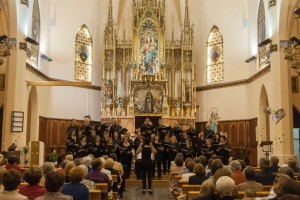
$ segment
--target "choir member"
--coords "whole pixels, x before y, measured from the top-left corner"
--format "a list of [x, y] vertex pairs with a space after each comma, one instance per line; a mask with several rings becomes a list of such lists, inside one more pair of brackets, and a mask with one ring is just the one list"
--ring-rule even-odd
[[[122, 141], [121, 138], [119, 138], [118, 132], [114, 132], [113, 135], [112, 142], [113, 140], [113, 145], [117, 147], [121, 144]], [[120, 161], [120, 152], [119, 148], [116, 149], [117, 161]]]
[[113, 144], [113, 139], [109, 137], [107, 140], [106, 148], [107, 150], [107, 155], [111, 155], [109, 154], [113, 153], [117, 154], [117, 146]]
[[67, 149], [67, 153], [75, 154], [73, 153], [77, 152], [75, 150], [75, 145], [77, 142], [78, 141], [76, 136], [76, 132], [73, 128], [71, 131], [70, 129], [69, 136], [67, 138], [66, 143]]
[[187, 132], [186, 131], [182, 131], [182, 136], [179, 141], [179, 144], [180, 148], [181, 148], [186, 145], [186, 141], [188, 138]]
[[204, 132], [205, 136], [206, 137], [210, 135], [214, 135], [214, 131], [212, 129], [211, 131], [211, 126], [210, 122], [207, 122], [205, 126]]
[[143, 137], [146, 137], [144, 138], [148, 137], [150, 138], [153, 131], [154, 131], [154, 127], [150, 119], [151, 118], [146, 118], [143, 125], [142, 125], [140, 129]]
[[135, 151], [138, 149], [140, 142], [141, 136], [142, 138], [140, 130], [137, 130], [136, 135], [136, 136], [133, 142], [133, 146]]
[[83, 132], [80, 128], [78, 131], [77, 137], [77, 141], [81, 141], [81, 140], [83, 136]]
[[109, 131], [104, 131], [103, 136], [103, 138], [101, 138], [102, 143], [105, 145], [107, 145], [107, 141], [109, 137]]
[[162, 119], [159, 119], [158, 124], [159, 122], [158, 128], [157, 126], [156, 131], [158, 131], [159, 135], [161, 141], [164, 140], [165, 134], [167, 134], [167, 127], [163, 125], [163, 123]]
[[164, 139], [163, 141], [164, 149], [162, 153], [163, 170], [163, 172], [165, 176], [166, 172], [169, 172], [170, 167], [171, 163], [168, 160], [168, 154], [169, 156], [168, 149], [168, 144], [170, 143], [170, 139], [169, 134], [166, 134]]
[[91, 148], [91, 152], [95, 158], [98, 158], [104, 155], [104, 153], [105, 147], [101, 141], [100, 137], [98, 134], [95, 138], [95, 142], [92, 144]]
[[206, 139], [206, 148], [204, 150], [204, 155], [206, 156], [207, 160], [211, 158], [211, 157], [215, 152], [215, 145], [213, 145], [213, 140], [214, 136], [213, 135], [209, 135]]
[[81, 141], [76, 145], [77, 149], [76, 157], [81, 158], [82, 158], [88, 155], [89, 147], [89, 146], [86, 140], [86, 136], [85, 136], [83, 137], [82, 137]]
[[203, 131], [201, 131], [199, 135], [199, 138], [197, 142], [197, 146], [196, 149], [197, 153], [197, 157], [201, 156], [199, 155], [204, 155], [202, 152], [202, 148], [203, 150], [206, 146], [206, 142], [205, 135]]
[[95, 143], [96, 139], [96, 131], [94, 130], [92, 130], [90, 136], [87, 136], [87, 143], [91, 144]]
[[174, 125], [171, 129], [171, 136], [175, 135], [174, 136], [176, 137], [177, 141], [181, 141], [180, 140], [182, 136], [182, 131], [178, 124], [178, 121], [176, 121], [175, 120]]
[[110, 136], [111, 138], [114, 133], [115, 132], [119, 132], [122, 128], [122, 127], [119, 123], [118, 119], [115, 119], [114, 118], [113, 123], [110, 127]]
[[175, 160], [176, 155], [178, 151], [178, 146], [179, 148], [177, 141], [176, 136], [173, 135], [171, 138], [171, 141], [169, 142], [167, 150], [169, 154], [168, 158], [168, 162], [170, 163]]
[[213, 144], [214, 144], [218, 145], [220, 142], [220, 133], [215, 133], [215, 135], [213, 136], [215, 136]]
[[189, 157], [189, 158], [193, 158], [194, 151], [194, 147], [192, 146], [192, 142], [190, 138], [187, 138], [185, 144], [186, 142], [185, 146], [182, 147], [182, 152], [184, 156], [184, 160]]
[[188, 135], [192, 141], [192, 144], [195, 148], [197, 145], [197, 143], [199, 136], [197, 129], [194, 128], [194, 123], [192, 122], [190, 123], [189, 124], [189, 128], [186, 130]]
[[83, 124], [80, 128], [83, 132], [84, 135], [88, 137], [90, 136], [92, 131], [92, 127], [90, 123], [90, 117], [88, 116], [85, 117], [84, 126]]
[[221, 137], [220, 135], [220, 142], [218, 146], [217, 147], [216, 152], [218, 156], [220, 156], [224, 165], [228, 165], [228, 160], [230, 156], [231, 148], [231, 147], [227, 140], [226, 136], [222, 135]]
[[68, 127], [67, 129], [67, 133], [71, 132], [69, 131], [73, 129], [74, 129], [76, 133], [77, 136], [79, 129], [79, 127], [76, 122], [76, 119], [73, 118], [71, 123]]
[[132, 154], [132, 150], [133, 148], [131, 143], [130, 142], [129, 137], [126, 136], [123, 138], [123, 142], [119, 145], [120, 153], [121, 162], [125, 169], [124, 170], [124, 178], [129, 178], [129, 176], [131, 168]]
[[155, 177], [155, 166], [157, 166], [158, 178], [158, 180], [161, 180], [161, 164], [163, 155], [164, 147], [163, 143], [160, 139], [160, 137], [158, 133], [157, 135], [156, 133], [155, 138], [153, 142], [153, 145], [156, 150], [155, 159], [154, 167], [152, 171], [153, 173], [153, 177]]
[[[136, 157], [135, 168], [135, 172], [138, 180], [141, 179], [142, 175], [141, 177], [141, 161], [142, 155], [141, 155], [142, 153], [141, 152], [139, 153], [136, 152]], [[144, 142], [144, 137], [140, 136], [142, 137], [139, 137], [138, 142], [136, 142], [136, 145], [138, 145], [135, 151], [137, 151], [138, 147], [139, 149], [140, 144], [143, 144]]]

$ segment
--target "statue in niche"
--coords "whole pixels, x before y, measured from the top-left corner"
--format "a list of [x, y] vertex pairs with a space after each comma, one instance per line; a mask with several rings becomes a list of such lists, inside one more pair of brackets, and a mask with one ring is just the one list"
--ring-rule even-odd
[[163, 104], [163, 94], [161, 91], [159, 94], [158, 104], [159, 104], [158, 112], [162, 112]]
[[112, 99], [112, 92], [113, 84], [112, 80], [106, 80], [104, 84], [104, 95], [105, 99]]
[[151, 92], [147, 92], [145, 98], [145, 107], [144, 111], [147, 113], [153, 113], [153, 109], [154, 101], [153, 96]]
[[186, 81], [185, 84], [185, 97], [186, 103], [189, 102], [190, 102], [190, 85], [188, 81]]
[[143, 46], [141, 50], [141, 59], [140, 64], [141, 68], [144, 72], [145, 73], [156, 73], [158, 72], [157, 68], [158, 62], [158, 55], [157, 46], [155, 41], [153, 37], [148, 36], [146, 41]]

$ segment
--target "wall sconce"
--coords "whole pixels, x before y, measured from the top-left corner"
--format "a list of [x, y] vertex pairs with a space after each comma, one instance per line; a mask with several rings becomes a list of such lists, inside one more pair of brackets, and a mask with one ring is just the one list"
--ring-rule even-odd
[[54, 61], [52, 59], [47, 56], [43, 54], [41, 54], [41, 58], [49, 62]]
[[258, 47], [262, 47], [272, 42], [273, 41], [269, 38], [263, 41], [259, 44], [258, 43]]
[[29, 6], [29, 0], [21, 0], [21, 4], [23, 4], [27, 6], [28, 8]]
[[251, 57], [244, 62], [249, 63], [255, 60], [256, 60], [257, 57], [255, 56], [253, 56]]

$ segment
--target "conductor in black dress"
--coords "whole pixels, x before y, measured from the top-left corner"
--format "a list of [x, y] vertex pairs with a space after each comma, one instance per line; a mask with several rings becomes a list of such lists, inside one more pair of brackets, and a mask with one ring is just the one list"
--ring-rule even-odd
[[142, 142], [136, 152], [138, 155], [141, 151], [142, 155], [141, 163], [142, 169], [142, 176], [143, 190], [143, 194], [147, 193], [146, 192], [146, 174], [148, 178], [148, 185], [149, 191], [148, 189], [149, 194], [151, 194], [153, 193], [152, 184], [152, 165], [151, 156], [152, 152], [154, 155], [156, 152], [156, 150], [150, 141], [150, 138], [146, 136], [144, 144]]

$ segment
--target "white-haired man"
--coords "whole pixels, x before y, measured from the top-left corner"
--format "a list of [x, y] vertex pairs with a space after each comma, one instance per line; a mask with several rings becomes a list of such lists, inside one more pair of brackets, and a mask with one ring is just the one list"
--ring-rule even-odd
[[219, 178], [216, 183], [216, 189], [220, 196], [220, 199], [223, 200], [234, 200], [235, 198], [233, 196], [233, 192], [235, 188], [235, 184], [234, 180], [227, 176], [223, 176]]

